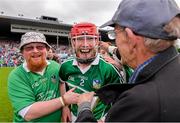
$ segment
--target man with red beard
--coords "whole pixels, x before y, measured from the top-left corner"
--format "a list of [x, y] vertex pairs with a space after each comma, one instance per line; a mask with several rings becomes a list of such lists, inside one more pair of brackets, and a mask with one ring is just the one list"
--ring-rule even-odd
[[59, 77], [58, 73], [60, 65], [54, 61], [47, 61], [47, 51], [51, 46], [47, 43], [44, 35], [40, 33], [36, 32], [28, 32], [22, 36], [20, 46], [20, 51], [25, 59], [24, 63], [12, 71], [9, 76], [8, 81], [8, 88], [9, 96], [13, 106], [14, 110], [14, 122], [32, 121], [39, 122], [61, 122], [61, 112], [60, 108], [70, 104], [76, 104], [79, 94], [73, 92], [74, 88], [69, 91], [62, 96], [60, 96], [59, 87], [60, 86], [59, 81]]
[[[105, 85], [115, 83], [124, 83], [124, 80], [122, 76], [121, 76], [113, 65], [107, 62], [98, 55], [98, 47], [100, 36], [100, 35], [95, 24], [84, 22], [86, 23], [79, 23], [74, 25], [70, 32], [70, 37], [72, 46], [74, 53], [74, 58], [68, 60], [61, 64], [59, 75], [62, 82], [66, 82], [69, 86], [71, 88], [76, 87], [76, 92], [81, 94], [87, 92], [95, 91]], [[103, 120], [106, 113], [109, 108], [110, 107], [102, 103], [103, 102], [96, 97], [94, 99], [94, 105], [92, 105], [92, 110], [94, 115], [97, 120]], [[63, 113], [62, 118], [64, 122], [70, 121], [74, 121], [76, 119], [77, 113], [77, 105], [72, 105], [71, 108], [72, 115], [70, 115], [70, 111], [65, 107], [63, 109]]]

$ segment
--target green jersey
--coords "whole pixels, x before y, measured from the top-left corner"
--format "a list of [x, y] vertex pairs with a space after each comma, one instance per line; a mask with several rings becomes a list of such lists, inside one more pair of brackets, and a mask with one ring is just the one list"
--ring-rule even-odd
[[[25, 68], [22, 64], [11, 72], [8, 78], [8, 90], [10, 99], [12, 103], [12, 105], [14, 109], [14, 120], [15, 122], [19, 122], [26, 121], [17, 113], [21, 110], [26, 107], [31, 105], [36, 102], [41, 101], [45, 101], [50, 100], [54, 98], [56, 98], [60, 96], [59, 87], [59, 76], [58, 74], [60, 65], [57, 63], [53, 61], [49, 61], [49, 63], [47, 67], [46, 67], [43, 75], [36, 73], [31, 72], [25, 69]], [[43, 117], [34, 120], [32, 121], [43, 122], [60, 122], [60, 119], [61, 111], [59, 110], [56, 111]]]
[[[75, 87], [77, 87], [76, 88], [75, 92], [80, 93], [89, 92], [94, 91], [100, 88], [105, 85], [113, 83], [124, 83], [123, 79], [120, 75], [116, 69], [113, 65], [108, 63], [98, 56], [91, 64], [89, 68], [85, 71], [80, 70], [76, 60], [74, 59], [68, 60], [61, 64], [59, 75], [60, 75], [60, 79], [65, 82], [67, 82], [70, 88]], [[110, 107], [104, 104], [99, 100], [98, 101], [96, 105], [92, 110], [94, 115], [97, 120], [103, 117], [106, 113], [108, 108]], [[77, 116], [77, 105], [72, 105], [72, 106], [71, 110], [74, 115]]]

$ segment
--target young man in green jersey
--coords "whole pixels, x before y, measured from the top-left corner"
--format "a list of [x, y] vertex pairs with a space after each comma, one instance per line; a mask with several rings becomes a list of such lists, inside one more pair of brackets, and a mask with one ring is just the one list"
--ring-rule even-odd
[[56, 62], [46, 60], [48, 50], [50, 46], [46, 41], [46, 39], [44, 35], [40, 33], [36, 32], [28, 32], [22, 36], [20, 46], [20, 50], [25, 60], [23, 64], [13, 70], [10, 74], [8, 80], [8, 91], [9, 95], [14, 111], [14, 122], [21, 122], [28, 121], [35, 122], [33, 121], [40, 122], [61, 122], [61, 112], [60, 108], [64, 106], [69, 104], [73, 104], [77, 103], [77, 101], [79, 94], [73, 92], [74, 88], [60, 97], [59, 88], [59, 77], [58, 73], [60, 65]]
[[[70, 35], [71, 42], [75, 57], [72, 59], [68, 60], [61, 64], [59, 75], [62, 82], [66, 82], [69, 86], [71, 88], [76, 87], [75, 93], [76, 92], [82, 94], [82, 93], [89, 92], [93, 91], [93, 92], [105, 85], [115, 83], [124, 83], [124, 81], [122, 77], [114, 67], [113, 65], [107, 62], [101, 58], [98, 54], [98, 47], [100, 36], [98, 32], [97, 28], [94, 24], [90, 23], [78, 23], [80, 24], [75, 24], [71, 30]], [[106, 113], [109, 108], [110, 107], [104, 104], [96, 96], [94, 99], [94, 104], [92, 108], [93, 113], [97, 120], [103, 120], [104, 117]], [[67, 110], [63, 111], [63, 115], [64, 122], [70, 121], [70, 120], [74, 121], [76, 119], [77, 113], [77, 105], [72, 105], [71, 108], [71, 115]]]

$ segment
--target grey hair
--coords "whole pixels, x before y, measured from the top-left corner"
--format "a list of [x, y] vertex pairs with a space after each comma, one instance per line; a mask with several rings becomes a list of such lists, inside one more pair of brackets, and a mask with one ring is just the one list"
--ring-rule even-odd
[[153, 53], [157, 53], [162, 51], [168, 48], [173, 45], [175, 41], [165, 40], [161, 39], [157, 39], [145, 38], [144, 43], [147, 48], [150, 49]]
[[[149, 48], [152, 52], [157, 53], [162, 51], [168, 48], [173, 45], [174, 45], [174, 44], [176, 40], [171, 40], [157, 39], [153, 39], [145, 37], [144, 43], [145, 41], [145, 46]], [[180, 37], [180, 17], [179, 15], [175, 17], [166, 25], [165, 24], [164, 30], [169, 33], [169, 35], [175, 36], [176, 37]]]

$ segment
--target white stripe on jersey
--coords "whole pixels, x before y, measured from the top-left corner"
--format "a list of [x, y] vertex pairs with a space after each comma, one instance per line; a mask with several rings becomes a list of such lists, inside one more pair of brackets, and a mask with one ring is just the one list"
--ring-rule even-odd
[[80, 87], [67, 82], [66, 82], [69, 86], [74, 88], [74, 87], [86, 93], [87, 92], [89, 92]]

